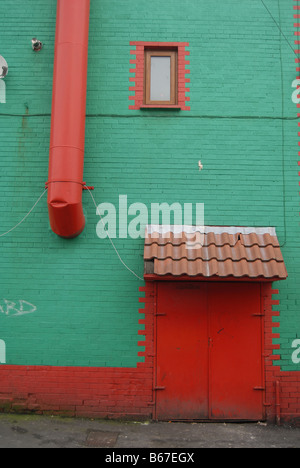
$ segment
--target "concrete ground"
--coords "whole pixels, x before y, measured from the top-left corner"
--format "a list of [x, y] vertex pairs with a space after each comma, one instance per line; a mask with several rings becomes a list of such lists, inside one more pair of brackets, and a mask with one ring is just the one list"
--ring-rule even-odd
[[98, 420], [26, 415], [0, 414], [0, 448], [99, 448], [114, 449], [126, 449], [130, 448], [163, 449], [222, 448], [300, 448], [300, 428], [271, 426], [264, 423], [242, 423], [238, 424], [226, 423], [193, 423], [133, 422], [108, 421]]

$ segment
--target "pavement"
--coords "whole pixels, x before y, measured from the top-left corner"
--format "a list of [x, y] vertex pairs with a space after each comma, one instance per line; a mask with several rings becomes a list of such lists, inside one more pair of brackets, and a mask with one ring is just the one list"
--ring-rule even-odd
[[115, 454], [122, 449], [168, 449], [173, 451], [177, 449], [225, 448], [300, 448], [300, 428], [285, 426], [276, 426], [263, 423], [185, 423], [117, 421], [69, 418], [32, 415], [0, 414], [0, 448], [98, 448], [107, 449], [109, 454], [113, 448]]

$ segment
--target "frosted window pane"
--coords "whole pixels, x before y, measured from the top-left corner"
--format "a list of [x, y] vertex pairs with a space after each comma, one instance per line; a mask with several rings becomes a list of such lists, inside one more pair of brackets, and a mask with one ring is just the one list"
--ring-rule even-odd
[[171, 57], [163, 56], [151, 56], [151, 74], [150, 97], [150, 101], [170, 101], [171, 89], [170, 75], [171, 65]]

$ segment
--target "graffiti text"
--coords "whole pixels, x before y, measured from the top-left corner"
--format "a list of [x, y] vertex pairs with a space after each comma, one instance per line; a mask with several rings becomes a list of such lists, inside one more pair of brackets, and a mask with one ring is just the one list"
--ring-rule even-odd
[[20, 316], [33, 313], [37, 310], [36, 306], [28, 302], [23, 300], [19, 300], [18, 303], [17, 303], [4, 299], [2, 304], [2, 306], [0, 302], [0, 315], [1, 313], [9, 317], [16, 316]]

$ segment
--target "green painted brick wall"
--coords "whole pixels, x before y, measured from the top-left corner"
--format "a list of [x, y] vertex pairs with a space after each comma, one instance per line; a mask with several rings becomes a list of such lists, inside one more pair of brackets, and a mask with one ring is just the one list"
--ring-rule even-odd
[[[280, 290], [280, 338], [273, 342], [281, 345], [281, 370], [300, 370], [291, 360], [293, 340], [300, 337], [299, 290], [300, 271], [299, 234], [299, 196], [297, 159], [298, 133], [297, 110], [291, 99], [291, 85], [296, 76], [293, 51], [287, 41], [293, 46], [293, 3], [286, 0], [266, 0], [267, 5], [284, 33], [285, 39], [261, 2], [205, 0], [152, 0], [151, 5], [145, 0], [91, 0], [86, 134], [85, 181], [96, 188], [93, 194], [97, 203], [108, 202], [118, 205], [119, 195], [128, 195], [128, 203], [143, 202], [150, 209], [151, 202], [205, 203], [205, 224], [263, 226], [276, 226], [289, 274], [289, 280], [273, 285]], [[122, 266], [108, 239], [102, 241], [95, 235], [98, 218], [89, 193], [85, 191], [83, 198], [87, 227], [79, 238], [69, 241], [58, 238], [50, 230], [45, 196], [26, 221], [15, 231], [0, 239], [0, 338], [6, 342], [7, 365], [134, 366], [144, 358], [139, 357], [139, 286], [144, 285]], [[6, 79], [6, 104], [0, 104], [1, 173], [0, 231], [5, 232], [22, 219], [43, 192], [48, 173], [48, 166], [56, 4], [55, 0], [23, 1], [6, 1], [0, 4], [1, 29], [0, 52], [9, 63], [9, 74]], [[190, 61], [190, 112], [129, 110], [130, 53], [130, 41], [189, 41]], [[143, 239], [116, 239], [115, 244], [123, 259], [139, 276], [143, 276]], [[36, 36], [45, 43], [43, 50], [36, 55], [31, 49], [31, 38]], [[36, 309], [32, 314], [15, 316], [23, 304], [24, 310]], [[203, 162], [204, 170], [198, 171], [198, 160]]]

